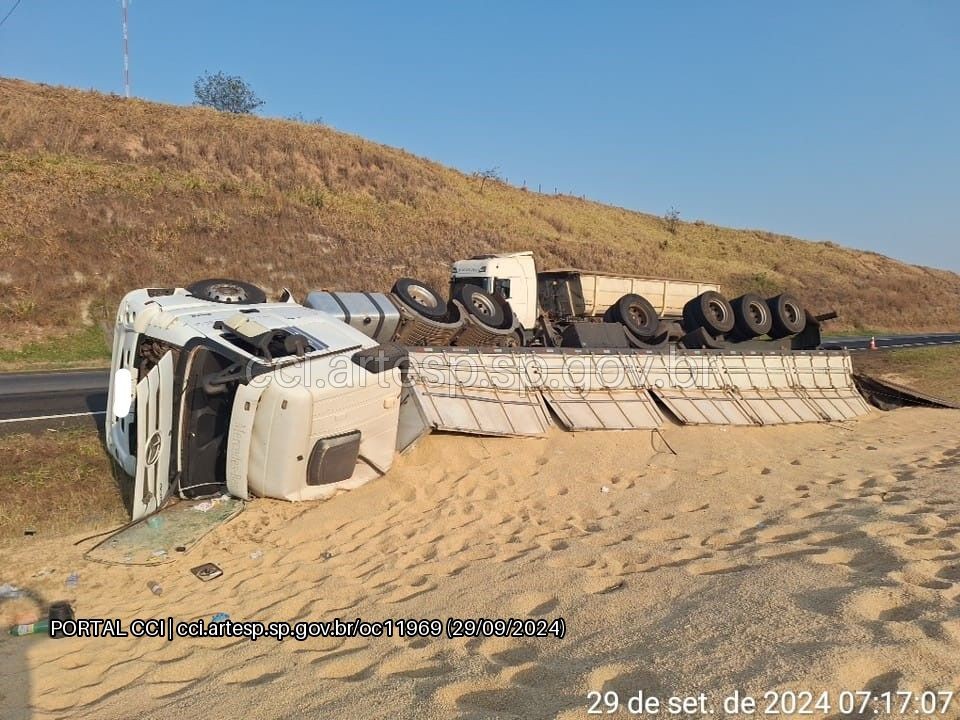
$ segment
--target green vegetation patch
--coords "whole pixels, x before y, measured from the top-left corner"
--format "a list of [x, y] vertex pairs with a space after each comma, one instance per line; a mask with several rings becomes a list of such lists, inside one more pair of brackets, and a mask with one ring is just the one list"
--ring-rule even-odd
[[17, 350], [0, 350], [0, 370], [12, 370], [20, 368], [65, 367], [84, 365], [95, 366], [108, 364], [111, 353], [105, 334], [99, 326], [89, 326], [73, 334], [53, 339], [32, 342]]

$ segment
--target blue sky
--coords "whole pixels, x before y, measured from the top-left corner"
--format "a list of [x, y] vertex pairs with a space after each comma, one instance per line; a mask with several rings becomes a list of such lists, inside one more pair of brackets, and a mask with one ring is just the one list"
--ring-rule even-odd
[[[261, 115], [319, 117], [333, 126], [469, 171], [496, 166], [513, 183], [567, 192], [660, 215], [674, 206], [684, 219], [763, 229], [874, 250], [912, 262], [960, 270], [960, 2], [769, 2], [685, 0], [674, 2], [415, 2], [283, 2], [132, 0], [130, 14], [132, 85], [136, 97], [189, 105], [194, 79], [205, 69], [243, 76], [265, 101]], [[24, 0], [0, 30], [0, 75], [121, 93], [120, 0]], [[0, 18], [14, 1], [0, 0]]]

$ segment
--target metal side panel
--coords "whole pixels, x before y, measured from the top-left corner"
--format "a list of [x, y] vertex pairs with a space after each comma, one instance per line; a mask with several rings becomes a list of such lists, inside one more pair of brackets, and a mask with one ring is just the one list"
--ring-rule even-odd
[[796, 391], [791, 389], [783, 390], [775, 388], [765, 389], [746, 389], [739, 392], [741, 404], [746, 406], [751, 414], [757, 418], [760, 424], [766, 425], [808, 422], [819, 422], [825, 419], [822, 415], [810, 406], [809, 402]]
[[664, 418], [652, 398], [647, 391], [627, 389], [596, 390], [579, 396], [562, 391], [545, 389], [541, 390], [548, 405], [557, 415], [563, 425], [570, 430], [654, 429], [661, 426]]
[[821, 412], [827, 420], [836, 421], [847, 420], [862, 416], [870, 412], [870, 408], [856, 389], [838, 388], [840, 389], [823, 388], [819, 389], [810, 389], [806, 391], [807, 401]]
[[725, 357], [714, 353], [694, 353], [684, 354], [663, 353], [637, 357], [639, 372], [643, 383], [655, 396], [661, 400], [678, 420], [685, 424], [750, 425], [762, 422], [739, 398], [739, 394], [727, 377]]
[[429, 424], [437, 429], [487, 435], [527, 436], [544, 434], [551, 424], [544, 402], [537, 390], [531, 386], [516, 356], [473, 353], [424, 353], [410, 352], [407, 379]]
[[725, 390], [670, 388], [660, 388], [652, 391], [683, 424], [753, 425], [759, 423], [749, 413], [733, 394]]
[[758, 424], [767, 425], [807, 422], [818, 422], [829, 419], [809, 403], [803, 390], [799, 387], [794, 368], [786, 362], [786, 356], [779, 354], [744, 354], [720, 354], [716, 358], [718, 371], [726, 385], [733, 389], [742, 407]]
[[172, 441], [173, 371], [172, 352], [167, 352], [150, 372], [137, 384], [136, 405], [137, 459], [134, 494], [132, 500], [132, 519], [137, 520], [157, 510], [166, 498], [170, 488], [169, 475]]
[[645, 388], [643, 379], [637, 369], [635, 356], [616, 353], [585, 353], [570, 355], [537, 356], [535, 365], [528, 363], [527, 375], [540, 390], [547, 404], [557, 415], [564, 426], [572, 430], [657, 428], [663, 423], [663, 417], [654, 400]]
[[868, 413], [870, 408], [855, 387], [852, 375], [852, 362], [848, 353], [831, 353], [827, 354], [796, 354], [787, 356], [794, 369], [797, 382], [804, 397], [811, 406], [827, 420], [836, 421], [852, 419]]

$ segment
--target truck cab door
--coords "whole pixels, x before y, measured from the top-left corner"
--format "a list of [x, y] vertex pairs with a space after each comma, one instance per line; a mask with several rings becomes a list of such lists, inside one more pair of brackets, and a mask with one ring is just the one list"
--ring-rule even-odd
[[509, 275], [511, 283], [509, 302], [521, 325], [526, 329], [531, 330], [535, 326], [539, 313], [537, 299], [537, 281], [536, 268], [532, 256], [523, 256], [515, 260], [516, 266]]
[[166, 498], [170, 488], [170, 465], [172, 450], [172, 433], [174, 382], [173, 353], [167, 352], [151, 370], [137, 383], [136, 398], [136, 426], [137, 444], [135, 482], [132, 504], [132, 519], [137, 520], [157, 510]]

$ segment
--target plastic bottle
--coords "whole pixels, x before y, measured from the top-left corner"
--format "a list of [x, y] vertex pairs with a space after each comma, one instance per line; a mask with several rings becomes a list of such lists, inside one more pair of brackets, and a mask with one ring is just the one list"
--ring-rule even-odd
[[163, 591], [162, 586], [157, 582], [152, 580], [147, 583], [147, 586], [152, 593], [157, 596], [161, 595]]
[[68, 576], [65, 582], [65, 586], [72, 589], [77, 587], [79, 582], [79, 575], [75, 572], [71, 572]]
[[16, 636], [49, 632], [49, 619], [42, 619], [33, 623], [17, 625], [11, 627], [10, 634]]

